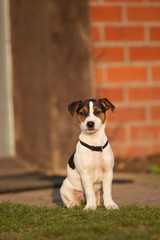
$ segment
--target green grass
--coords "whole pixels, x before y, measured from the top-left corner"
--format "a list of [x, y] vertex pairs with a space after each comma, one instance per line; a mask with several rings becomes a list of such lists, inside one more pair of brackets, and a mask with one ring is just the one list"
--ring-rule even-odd
[[147, 207], [143, 208], [138, 206], [125, 206], [120, 208], [120, 210], [105, 210], [102, 206], [95, 211], [83, 212], [82, 208], [71, 210], [64, 207], [51, 208], [47, 207], [43, 207], [27, 206], [19, 204], [13, 204], [9, 202], [2, 202], [0, 205], [0, 239], [15, 240], [30, 240], [34, 239], [41, 240], [51, 239], [56, 240], [78, 240], [82, 239], [89, 240], [124, 240], [128, 239], [146, 240], [152, 239], [153, 240], [160, 239], [160, 208], [156, 207]]
[[160, 167], [158, 165], [154, 164], [155, 165], [151, 165], [149, 170], [151, 170], [149, 171], [153, 174], [160, 174]]

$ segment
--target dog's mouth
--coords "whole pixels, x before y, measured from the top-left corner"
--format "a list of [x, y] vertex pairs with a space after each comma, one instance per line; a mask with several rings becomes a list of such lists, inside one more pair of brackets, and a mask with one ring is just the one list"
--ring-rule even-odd
[[94, 128], [87, 128], [84, 130], [88, 133], [93, 133], [97, 130]]

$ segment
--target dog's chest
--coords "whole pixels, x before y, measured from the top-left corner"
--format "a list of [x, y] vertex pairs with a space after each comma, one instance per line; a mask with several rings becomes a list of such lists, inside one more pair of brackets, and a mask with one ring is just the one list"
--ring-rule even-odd
[[90, 160], [90, 165], [88, 165], [88, 170], [89, 176], [90, 174], [93, 180], [93, 182], [97, 182], [97, 183], [101, 181], [102, 181], [103, 177], [104, 174], [106, 170], [106, 166], [102, 153], [97, 153], [93, 154], [93, 156], [91, 162]]
[[87, 151], [86, 154], [82, 153], [79, 156], [78, 161], [76, 161], [76, 165], [78, 170], [80, 174], [84, 173], [90, 176], [91, 178], [93, 183], [99, 183], [102, 181], [103, 177], [104, 174], [107, 169], [107, 165], [106, 163], [104, 154], [100, 152], [97, 152]]

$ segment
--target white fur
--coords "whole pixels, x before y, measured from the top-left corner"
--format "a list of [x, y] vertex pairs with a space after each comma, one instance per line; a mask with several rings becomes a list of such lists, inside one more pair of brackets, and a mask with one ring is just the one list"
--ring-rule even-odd
[[[110, 144], [102, 151], [104, 152], [92, 151], [85, 147], [78, 141], [74, 158], [75, 169], [70, 168], [67, 164], [67, 176], [62, 185], [60, 191], [62, 199], [67, 208], [71, 208], [76, 206], [80, 206], [80, 200], [86, 201], [86, 205], [84, 210], [95, 210], [98, 204], [100, 206], [100, 196], [102, 199], [102, 194], [101, 187], [103, 190], [103, 203], [106, 209], [118, 209], [117, 204], [112, 200], [112, 196], [111, 192], [113, 175], [114, 157]], [[80, 140], [92, 146], [104, 146], [107, 140], [107, 137], [105, 133], [105, 124], [102, 124], [100, 119], [93, 114], [93, 102], [89, 102], [90, 110], [90, 114], [80, 126], [82, 131], [79, 137]], [[86, 125], [88, 121], [94, 121], [95, 125], [95, 128], [93, 132], [87, 130], [87, 125]]]

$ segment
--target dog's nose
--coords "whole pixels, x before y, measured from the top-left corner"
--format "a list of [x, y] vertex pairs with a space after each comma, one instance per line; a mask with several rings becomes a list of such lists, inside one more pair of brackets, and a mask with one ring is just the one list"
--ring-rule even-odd
[[88, 123], [87, 121], [87, 127], [89, 128], [93, 128], [94, 126], [94, 122], [93, 121], [89, 121]]

